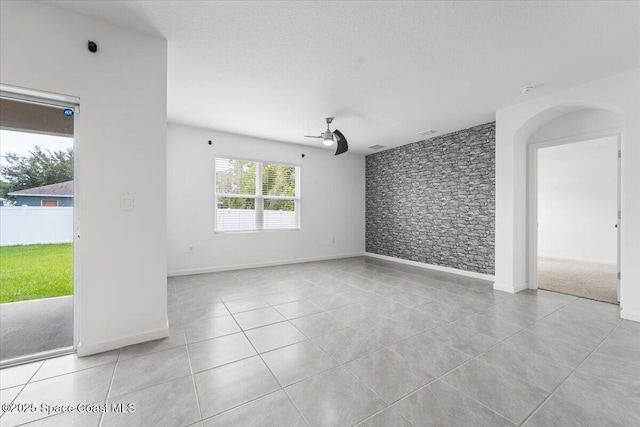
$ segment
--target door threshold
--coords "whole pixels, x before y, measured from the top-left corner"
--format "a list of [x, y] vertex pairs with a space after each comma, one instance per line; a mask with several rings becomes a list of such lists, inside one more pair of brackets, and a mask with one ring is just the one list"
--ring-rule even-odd
[[48, 359], [55, 357], [74, 353], [75, 351], [74, 346], [70, 346], [52, 350], [46, 351], [4, 360], [0, 361], [0, 368], [5, 368], [37, 361]]

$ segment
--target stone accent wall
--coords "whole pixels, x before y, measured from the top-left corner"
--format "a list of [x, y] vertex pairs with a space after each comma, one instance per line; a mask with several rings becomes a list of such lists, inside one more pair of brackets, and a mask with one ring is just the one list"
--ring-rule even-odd
[[372, 253], [441, 266], [487, 274], [494, 274], [495, 215], [495, 121], [467, 129], [366, 156], [366, 251]]

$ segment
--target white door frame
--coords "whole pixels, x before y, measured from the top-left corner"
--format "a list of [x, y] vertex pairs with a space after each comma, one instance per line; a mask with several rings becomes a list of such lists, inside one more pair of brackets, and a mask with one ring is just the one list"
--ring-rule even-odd
[[80, 224], [81, 210], [80, 205], [81, 197], [78, 177], [79, 167], [79, 127], [80, 99], [77, 97], [36, 90], [8, 85], [0, 84], [0, 97], [23, 102], [29, 102], [57, 107], [73, 108], [74, 112], [74, 194], [73, 213], [74, 217], [73, 230], [73, 326], [73, 344], [72, 349], [67, 348], [44, 352], [22, 358], [17, 363], [22, 363], [32, 360], [42, 359], [76, 350], [81, 336], [81, 296], [80, 239]]
[[[537, 174], [538, 164], [538, 150], [542, 148], [580, 142], [613, 136], [616, 136], [618, 140], [618, 150], [620, 150], [622, 132], [624, 128], [614, 128], [593, 132], [561, 138], [542, 141], [528, 144], [527, 150], [527, 248], [527, 267], [528, 289], [538, 289], [538, 276], [537, 272], [538, 244], [538, 178]], [[618, 158], [618, 212], [620, 212], [621, 200], [620, 184], [621, 168], [620, 160]], [[618, 271], [620, 271], [620, 219], [618, 219], [618, 244], [617, 242]], [[620, 282], [618, 279], [618, 301], [620, 296]]]
[[617, 211], [616, 220], [617, 242], [617, 294], [616, 298], [618, 303], [620, 303], [621, 289], [621, 226], [622, 228], [621, 218], [622, 204], [621, 206], [622, 196], [621, 187], [622, 182], [621, 177], [622, 164], [621, 160], [622, 154], [622, 138], [620, 132], [617, 137], [617, 148], [618, 152], [617, 161]]

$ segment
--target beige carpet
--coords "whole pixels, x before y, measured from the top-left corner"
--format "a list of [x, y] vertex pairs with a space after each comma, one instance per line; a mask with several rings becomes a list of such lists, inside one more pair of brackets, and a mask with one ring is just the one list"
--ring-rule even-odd
[[538, 258], [538, 287], [541, 289], [617, 304], [617, 266], [611, 265], [569, 261], [545, 258]]

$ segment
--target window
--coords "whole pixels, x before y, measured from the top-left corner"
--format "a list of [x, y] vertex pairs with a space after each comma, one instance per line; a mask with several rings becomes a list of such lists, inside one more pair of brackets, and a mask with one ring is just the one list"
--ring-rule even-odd
[[215, 158], [215, 232], [270, 230], [288, 230], [299, 229], [299, 184], [300, 168], [295, 166], [246, 160], [223, 158]]
[[58, 200], [41, 200], [41, 206], [44, 207], [57, 207], [58, 205]]

